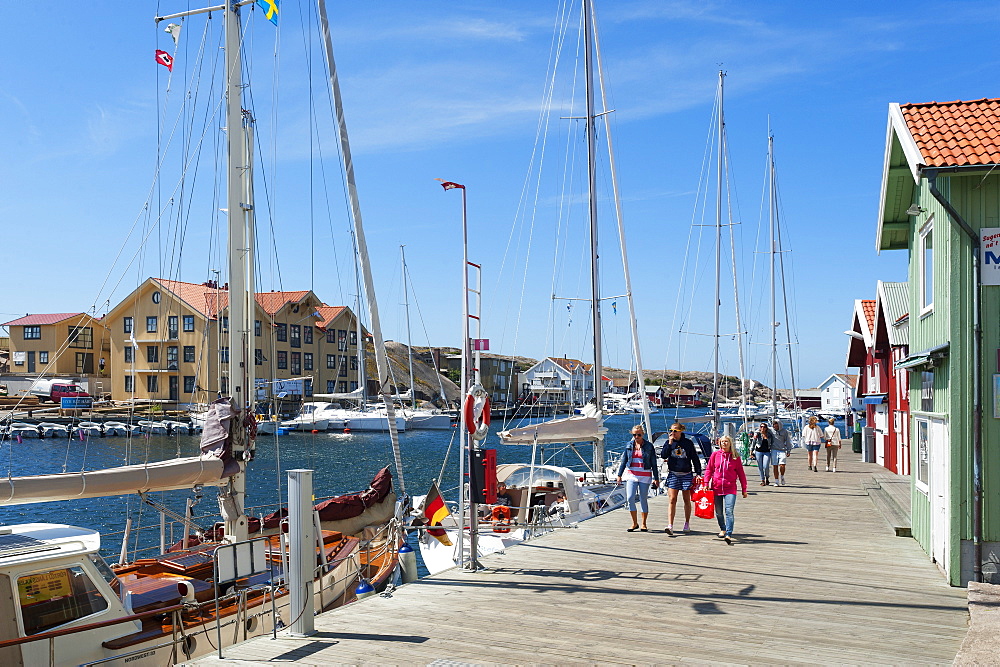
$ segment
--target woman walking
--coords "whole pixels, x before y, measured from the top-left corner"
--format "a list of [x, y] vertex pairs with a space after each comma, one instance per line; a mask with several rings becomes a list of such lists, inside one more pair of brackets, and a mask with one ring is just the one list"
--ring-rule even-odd
[[685, 517], [683, 532], [689, 532], [692, 509], [691, 496], [695, 475], [700, 475], [702, 471], [701, 460], [691, 440], [684, 436], [685, 426], [675, 422], [671, 427], [667, 442], [663, 445], [660, 455], [667, 463], [668, 473], [666, 484], [669, 499], [668, 512], [668, 524], [665, 531], [670, 537], [674, 535], [673, 527], [676, 511], [678, 492], [683, 494]]
[[752, 439], [752, 451], [754, 452], [758, 467], [760, 478], [760, 486], [768, 486], [770, 482], [769, 476], [770, 472], [771, 446], [773, 438], [772, 434], [766, 423], [762, 422], [758, 431], [753, 434]]
[[[617, 483], [621, 484], [624, 478], [632, 526], [626, 530], [631, 533], [638, 529], [642, 532], [647, 532], [648, 494], [650, 487], [656, 488], [659, 482], [658, 460], [652, 444], [644, 439], [644, 429], [640, 424], [632, 427], [633, 440], [623, 453], [619, 462], [617, 474]], [[641, 525], [637, 520], [636, 497], [638, 497], [641, 514]]]
[[826, 439], [823, 431], [817, 424], [817, 417], [813, 416], [809, 418], [807, 426], [803, 429], [802, 436], [803, 444], [807, 450], [808, 462], [808, 468], [814, 472], [818, 472], [818, 452]]
[[826, 442], [827, 464], [826, 469], [827, 472], [836, 472], [837, 457], [841, 444], [841, 439], [840, 430], [835, 424], [835, 419], [831, 417], [828, 421], [828, 426], [824, 429], [824, 433]]
[[720, 528], [719, 536], [729, 544], [733, 543], [732, 535], [734, 524], [734, 512], [738, 480], [742, 490], [742, 498], [748, 498], [747, 482], [741, 459], [735, 452], [732, 439], [728, 436], [722, 436], [718, 441], [720, 449], [713, 452], [708, 461], [705, 473], [708, 487], [715, 493], [715, 512]]

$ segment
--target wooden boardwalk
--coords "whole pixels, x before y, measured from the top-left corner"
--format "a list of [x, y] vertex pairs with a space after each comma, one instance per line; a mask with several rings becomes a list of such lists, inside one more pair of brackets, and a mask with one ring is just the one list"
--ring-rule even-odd
[[317, 635], [305, 639], [259, 638], [225, 650], [226, 660], [203, 658], [197, 664], [460, 664], [598, 664], [707, 663], [746, 664], [949, 664], [955, 656], [969, 625], [965, 589], [950, 588], [913, 539], [896, 537], [860, 486], [878, 468], [862, 463], [845, 448], [839, 473], [806, 472], [804, 452], [797, 450], [790, 459], [787, 487], [760, 487], [753, 481], [757, 469], [748, 467], [752, 496], [737, 501], [734, 546], [718, 540], [716, 522], [693, 518], [694, 532], [670, 537], [665, 534], [666, 496], [651, 500], [650, 533], [627, 533], [628, 515], [620, 510], [484, 559], [489, 570], [476, 574], [451, 571], [402, 587], [389, 598], [375, 597], [316, 618]]

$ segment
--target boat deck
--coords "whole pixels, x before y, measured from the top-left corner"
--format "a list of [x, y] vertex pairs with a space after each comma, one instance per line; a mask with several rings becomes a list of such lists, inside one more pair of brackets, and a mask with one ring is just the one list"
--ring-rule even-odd
[[798, 449], [789, 459], [788, 487], [759, 487], [753, 480], [757, 469], [747, 467], [751, 496], [736, 503], [736, 544], [729, 546], [716, 538], [717, 523], [693, 518], [693, 533], [669, 537], [663, 533], [668, 502], [664, 495], [651, 500], [650, 533], [627, 533], [627, 512], [619, 510], [483, 559], [489, 570], [475, 574], [451, 570], [400, 588], [390, 598], [374, 597], [316, 618], [316, 635], [303, 639], [261, 637], [225, 650], [226, 661], [210, 655], [196, 665], [298, 662], [305, 664], [483, 664], [646, 663], [950, 664], [964, 639], [969, 619], [965, 589], [951, 588], [913, 539], [895, 536], [861, 486], [878, 468], [843, 450], [838, 474], [805, 471], [805, 453]]

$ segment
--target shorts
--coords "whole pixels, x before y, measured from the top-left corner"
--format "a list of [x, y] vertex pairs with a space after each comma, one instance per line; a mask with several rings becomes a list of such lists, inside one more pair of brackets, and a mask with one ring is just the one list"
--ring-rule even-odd
[[820, 450], [821, 445], [817, 444], [806, 444], [805, 447], [809, 452], [816, 452]]
[[665, 486], [669, 489], [684, 490], [689, 490], [693, 487], [694, 473], [676, 473], [671, 470], [668, 474]]
[[788, 454], [786, 452], [777, 450], [772, 450], [770, 453], [771, 460], [771, 464], [775, 466], [780, 465], [784, 465], [786, 462]]

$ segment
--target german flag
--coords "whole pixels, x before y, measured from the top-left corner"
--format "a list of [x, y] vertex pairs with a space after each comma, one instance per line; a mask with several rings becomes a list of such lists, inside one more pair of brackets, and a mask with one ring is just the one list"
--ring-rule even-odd
[[441, 495], [436, 482], [432, 482], [432, 485], [424, 500], [422, 514], [428, 525], [431, 526], [426, 532], [437, 539], [443, 544], [450, 547], [452, 544], [443, 528], [432, 528], [435, 526], [440, 526], [443, 519], [450, 515], [450, 513]]

